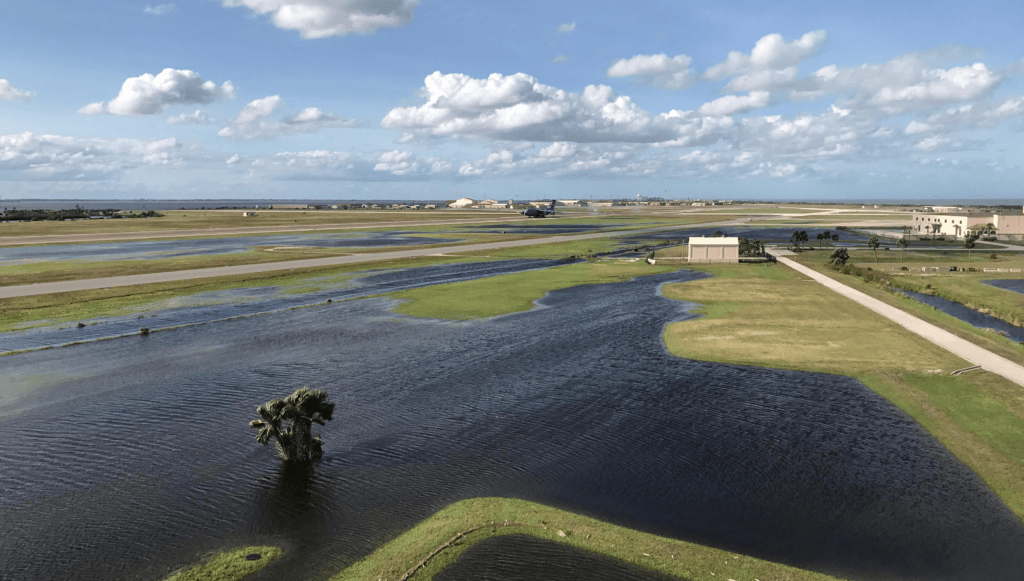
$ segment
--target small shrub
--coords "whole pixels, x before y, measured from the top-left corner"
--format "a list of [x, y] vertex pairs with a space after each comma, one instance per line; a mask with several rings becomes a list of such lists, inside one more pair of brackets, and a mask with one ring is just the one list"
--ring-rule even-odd
[[990, 259], [997, 259], [998, 257], [999, 256], [995, 253], [991, 253], [990, 255]]
[[899, 269], [903, 271], [908, 271], [909, 269], [908, 267], [904, 266], [903, 266]]
[[930, 283], [926, 283], [924, 288], [927, 289], [931, 289], [931, 285]]
[[149, 328], [147, 327], [141, 327], [140, 330], [140, 335], [148, 335], [150, 332]]

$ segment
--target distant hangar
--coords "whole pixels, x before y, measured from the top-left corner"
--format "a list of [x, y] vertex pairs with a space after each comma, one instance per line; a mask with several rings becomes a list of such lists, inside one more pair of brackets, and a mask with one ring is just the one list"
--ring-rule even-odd
[[689, 237], [688, 261], [695, 263], [739, 263], [739, 237]]

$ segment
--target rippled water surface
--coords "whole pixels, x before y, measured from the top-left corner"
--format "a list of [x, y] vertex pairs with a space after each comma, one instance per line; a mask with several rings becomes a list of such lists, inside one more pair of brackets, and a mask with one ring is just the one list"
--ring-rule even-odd
[[981, 329], [989, 329], [995, 331], [1016, 342], [1024, 343], [1024, 328], [1016, 326], [992, 316], [944, 298], [902, 289], [897, 291], [934, 308]]
[[0, 266], [28, 262], [63, 260], [82, 260], [95, 261], [141, 259], [161, 259], [190, 256], [223, 254], [242, 252], [254, 247], [281, 246], [322, 247], [341, 248], [405, 246], [461, 242], [457, 239], [413, 236], [413, 232], [388, 231], [384, 232], [336, 233], [248, 236], [196, 239], [149, 240], [59, 245], [46, 245], [0, 248]]
[[1024, 294], [1024, 279], [996, 279], [983, 281], [981, 283], [1002, 289]]
[[593, 581], [670, 581], [679, 579], [596, 553], [585, 551], [559, 543], [525, 535], [508, 535], [486, 539], [472, 546], [454, 563], [434, 577], [435, 581], [561, 581], [575, 579]]
[[[669, 356], [660, 339], [665, 323], [689, 317], [685, 304], [660, 297], [659, 284], [701, 277], [684, 271], [613, 284], [591, 285], [552, 292], [532, 311], [463, 324], [395, 316], [387, 298], [363, 299], [4, 357], [0, 393], [16, 399], [1, 420], [0, 572], [11, 579], [157, 579], [203, 552], [244, 544], [280, 544], [288, 553], [253, 579], [325, 579], [455, 500], [484, 496], [516, 496], [628, 526], [858, 579], [1019, 579], [1024, 566], [1024, 527], [978, 478], [904, 414], [851, 378], [689, 361]], [[328, 390], [338, 407], [323, 432], [325, 457], [312, 471], [284, 471], [271, 448], [258, 446], [248, 425], [257, 405], [304, 385]]]

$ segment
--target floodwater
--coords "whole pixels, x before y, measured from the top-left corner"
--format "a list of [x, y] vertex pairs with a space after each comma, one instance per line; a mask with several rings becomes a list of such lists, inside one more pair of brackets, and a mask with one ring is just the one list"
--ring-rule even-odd
[[995, 279], [989, 280], [982, 281], [981, 283], [1017, 293], [1024, 294], [1024, 279]]
[[[660, 338], [665, 323], [690, 318], [689, 305], [660, 297], [659, 284], [705, 276], [684, 271], [611, 284], [589, 285], [551, 292], [533, 311], [462, 323], [396, 316], [387, 298], [369, 298], [4, 357], [0, 393], [18, 398], [1, 420], [0, 572], [11, 579], [156, 579], [205, 552], [245, 544], [279, 544], [287, 554], [253, 579], [326, 579], [451, 502], [485, 495], [523, 498], [639, 529], [856, 579], [1018, 580], [1024, 565], [1024, 524], [969, 470], [906, 415], [852, 378], [691, 361], [668, 355]], [[333, 421], [322, 428], [325, 458], [311, 470], [284, 470], [270, 447], [258, 446], [248, 425], [258, 405], [303, 385], [326, 389], [337, 404]]]
[[506, 535], [486, 539], [472, 546], [454, 563], [433, 578], [437, 581], [560, 581], [575, 579], [591, 581], [681, 581], [676, 577], [666, 575], [603, 555], [582, 550], [559, 543], [525, 535]]
[[254, 247], [295, 247], [358, 248], [421, 245], [462, 242], [461, 239], [414, 236], [415, 232], [397, 231], [380, 232], [299, 234], [231, 237], [195, 239], [150, 240], [76, 244], [28, 246], [0, 248], [0, 266], [31, 262], [62, 260], [75, 260], [98, 261], [140, 259], [158, 259], [243, 252]]
[[990, 329], [1018, 343], [1024, 343], [1024, 328], [1016, 326], [995, 317], [980, 312], [976, 310], [941, 297], [900, 289], [896, 289], [901, 293], [981, 329]]
[[[65, 322], [0, 334], [0, 355], [11, 352], [45, 348], [136, 334], [143, 326], [153, 331], [187, 325], [193, 325], [317, 304], [332, 300], [343, 300], [440, 284], [546, 268], [575, 262], [570, 260], [516, 259], [510, 260], [439, 265], [410, 269], [352, 272], [352, 279], [342, 279], [341, 285], [328, 279], [323, 281], [324, 290], [288, 295], [288, 289], [274, 286], [232, 289], [191, 295], [157, 303], [143, 311], [125, 315], [83, 320], [83, 327]], [[4, 407], [0, 401], [0, 416]]]

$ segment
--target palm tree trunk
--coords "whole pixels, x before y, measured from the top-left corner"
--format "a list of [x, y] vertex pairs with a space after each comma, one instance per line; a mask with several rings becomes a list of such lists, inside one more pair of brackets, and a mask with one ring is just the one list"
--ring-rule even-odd
[[295, 462], [309, 462], [311, 459], [311, 420], [304, 418], [293, 420], [292, 431], [291, 450], [290, 452], [291, 460]]

